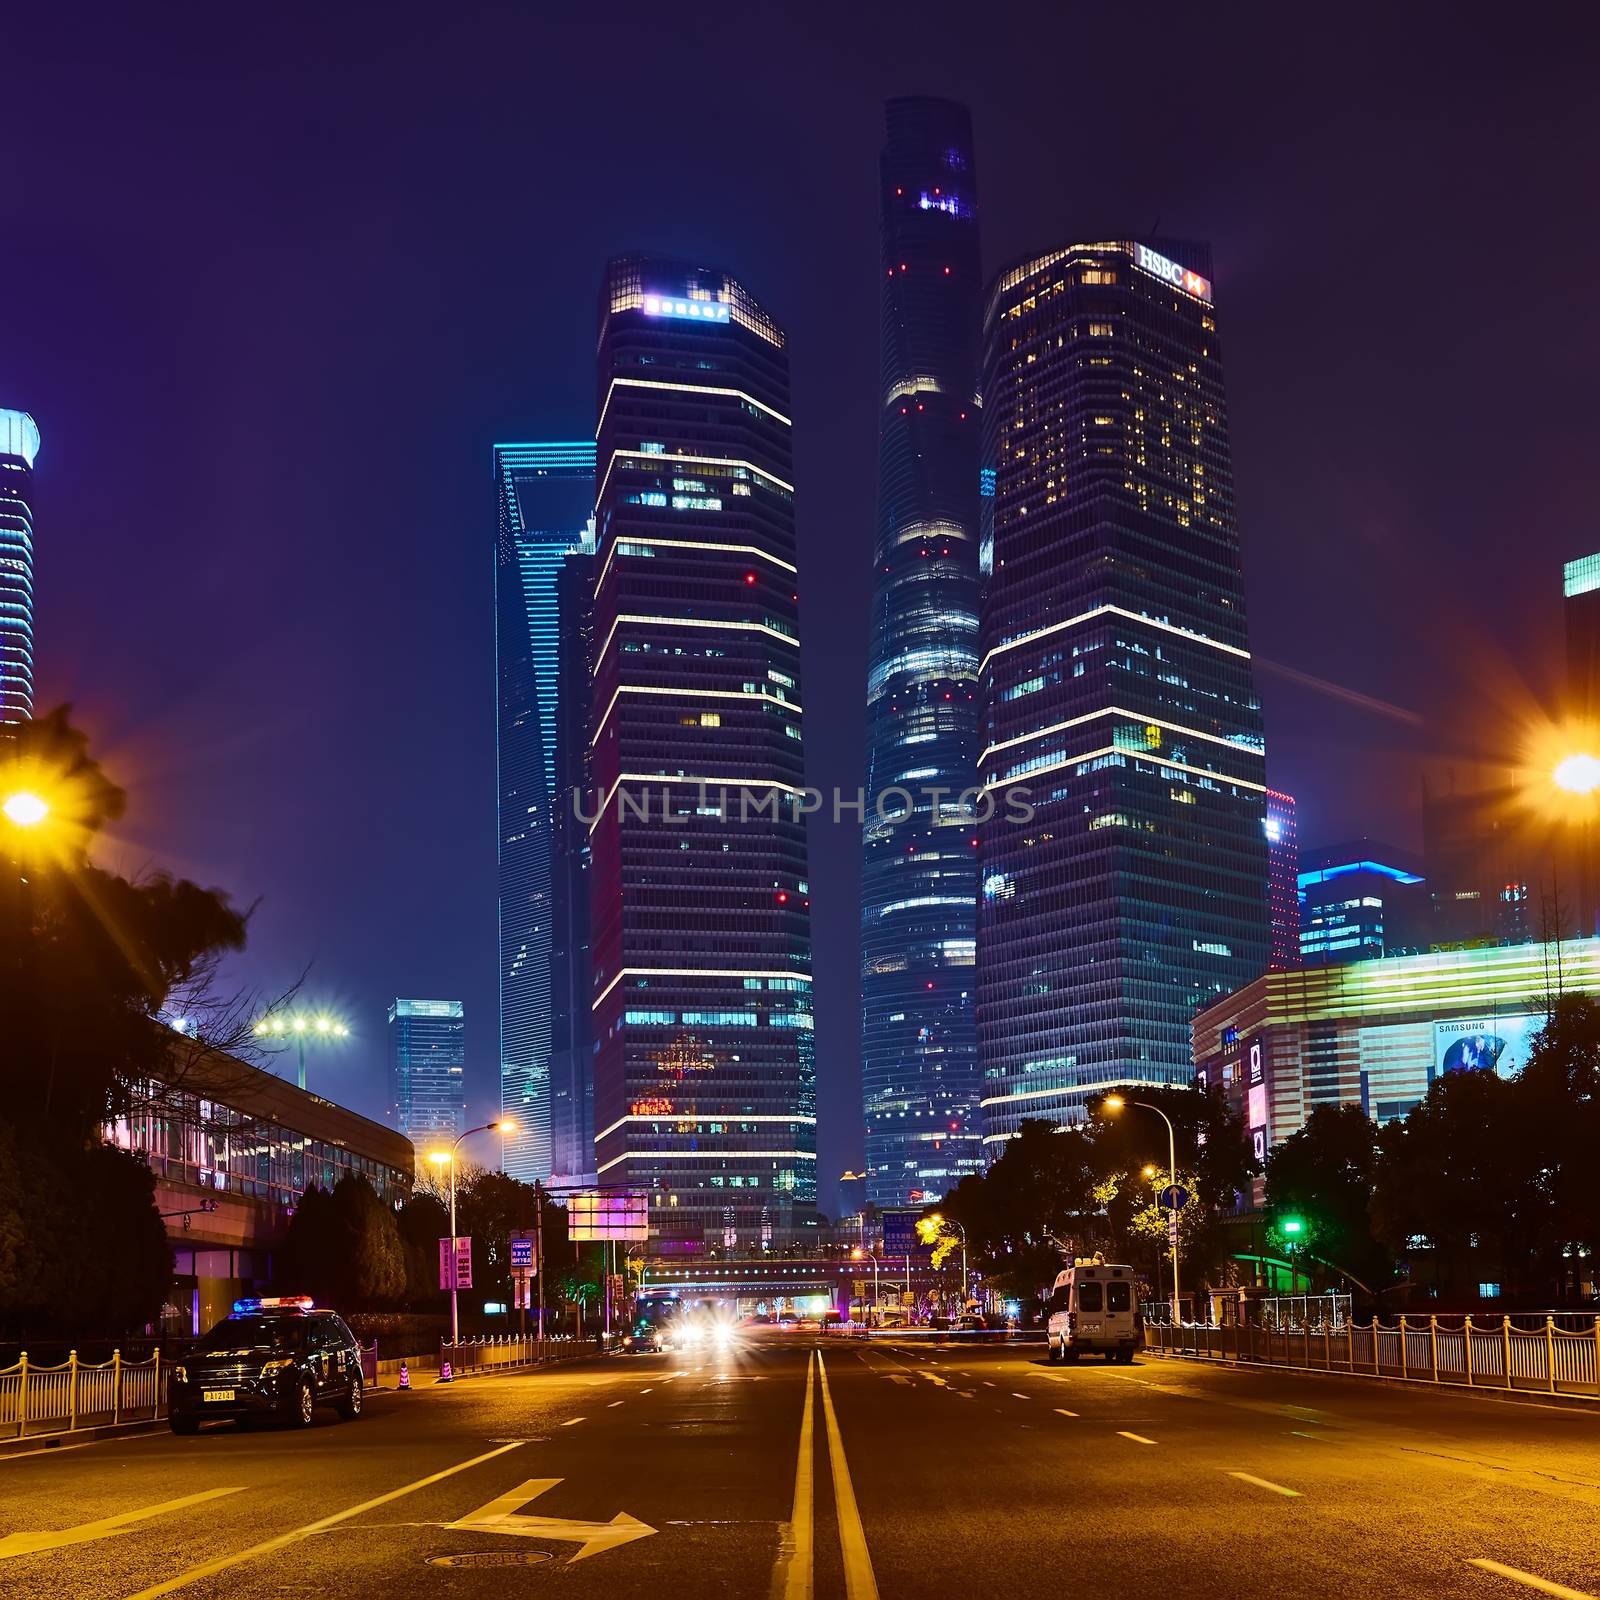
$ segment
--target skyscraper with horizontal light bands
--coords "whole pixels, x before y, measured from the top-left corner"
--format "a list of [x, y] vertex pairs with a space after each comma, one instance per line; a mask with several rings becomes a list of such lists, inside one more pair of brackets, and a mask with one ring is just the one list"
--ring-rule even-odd
[[1205, 246], [1114, 241], [1065, 245], [1008, 267], [988, 292], [984, 321], [984, 459], [995, 471], [993, 567], [982, 610], [983, 780], [997, 807], [981, 828], [978, 1031], [984, 1071], [985, 1144], [992, 1157], [1026, 1118], [1074, 1121], [1088, 1098], [1121, 1083], [1189, 1083], [1192, 1015], [1259, 976], [1268, 964], [1266, 793], [1261, 713], [1252, 679], [1240, 570], [1220, 341]]
[[557, 579], [568, 553], [589, 546], [594, 496], [594, 448], [591, 440], [496, 444], [493, 455], [498, 504], [495, 580], [496, 611], [500, 1076], [502, 1113], [518, 1126], [506, 1145], [506, 1171], [524, 1181], [550, 1178], [552, 1165], [550, 1083], [553, 989], [552, 950], [555, 910], [552, 903], [559, 646]]
[[32, 475], [40, 444], [40, 432], [33, 418], [25, 412], [0, 409], [0, 723], [28, 721], [33, 715], [33, 506]]
[[450, 1149], [454, 1140], [465, 1131], [464, 1053], [464, 1006], [462, 1001], [398, 998], [388, 1007], [391, 1060], [391, 1093], [394, 1124], [423, 1154], [440, 1149]]
[[977, 837], [959, 801], [976, 782], [979, 492], [978, 326], [982, 290], [972, 136], [967, 108], [941, 99], [915, 98], [890, 101], [879, 177], [882, 214], [879, 482], [867, 702], [868, 738], [861, 903], [862, 1069], [868, 1201], [883, 1207], [936, 1198], [981, 1165], [974, 967], [977, 902]]
[[596, 582], [594, 592], [592, 928], [596, 1170], [600, 1183], [647, 1189], [656, 1248], [773, 1247], [814, 1227], [816, 1158], [810, 902], [802, 797], [804, 768], [788, 359], [784, 330], [739, 282], [720, 269], [638, 255], [608, 263], [599, 301]]

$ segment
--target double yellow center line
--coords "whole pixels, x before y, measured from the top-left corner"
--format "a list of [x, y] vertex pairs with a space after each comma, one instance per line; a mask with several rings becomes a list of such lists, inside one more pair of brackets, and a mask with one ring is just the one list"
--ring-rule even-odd
[[781, 1540], [779, 1561], [774, 1573], [773, 1600], [813, 1600], [815, 1573], [815, 1396], [820, 1391], [844, 1572], [846, 1600], [878, 1600], [879, 1594], [821, 1352], [816, 1350], [808, 1362], [791, 1517]]

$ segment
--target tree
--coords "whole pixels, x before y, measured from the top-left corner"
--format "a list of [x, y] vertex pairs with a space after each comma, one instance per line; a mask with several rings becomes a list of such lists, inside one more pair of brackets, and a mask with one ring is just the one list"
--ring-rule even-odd
[[449, 1234], [448, 1210], [444, 1202], [431, 1193], [414, 1193], [395, 1216], [401, 1244], [405, 1275], [404, 1297], [407, 1308], [414, 1311], [438, 1309], [444, 1294], [438, 1283], [438, 1241]]
[[1357, 1105], [1325, 1105], [1314, 1108], [1304, 1125], [1271, 1153], [1266, 1168], [1266, 1201], [1278, 1220], [1291, 1214], [1301, 1222], [1302, 1232], [1293, 1239], [1278, 1234], [1278, 1242], [1289, 1248], [1297, 1246], [1331, 1266], [1344, 1269], [1376, 1292], [1392, 1275], [1392, 1257], [1376, 1237], [1369, 1208], [1379, 1165], [1378, 1131], [1370, 1117]]

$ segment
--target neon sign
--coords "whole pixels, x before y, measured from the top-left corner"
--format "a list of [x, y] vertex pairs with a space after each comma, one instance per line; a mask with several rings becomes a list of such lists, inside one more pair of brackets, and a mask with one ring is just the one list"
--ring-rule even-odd
[[1160, 255], [1141, 244], [1134, 244], [1136, 264], [1145, 271], [1199, 299], [1211, 303], [1212, 288], [1209, 280]]
[[643, 299], [643, 309], [647, 315], [692, 319], [715, 323], [724, 324], [729, 321], [729, 306], [722, 302], [676, 299], [672, 297], [646, 293]]

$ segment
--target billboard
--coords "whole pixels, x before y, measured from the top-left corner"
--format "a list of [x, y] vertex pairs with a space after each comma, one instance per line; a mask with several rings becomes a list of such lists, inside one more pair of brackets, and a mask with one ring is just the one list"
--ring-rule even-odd
[[575, 1242], [615, 1240], [642, 1242], [648, 1238], [648, 1193], [644, 1191], [584, 1191], [570, 1194], [566, 1200], [569, 1238]]
[[1451, 1072], [1493, 1069], [1502, 1077], [1511, 1076], [1526, 1064], [1532, 1041], [1545, 1025], [1544, 1014], [1467, 1018], [1435, 1022], [1433, 1059], [1430, 1080]]

